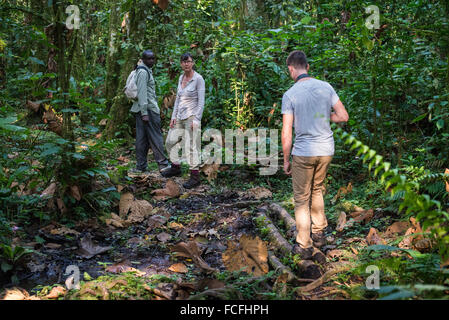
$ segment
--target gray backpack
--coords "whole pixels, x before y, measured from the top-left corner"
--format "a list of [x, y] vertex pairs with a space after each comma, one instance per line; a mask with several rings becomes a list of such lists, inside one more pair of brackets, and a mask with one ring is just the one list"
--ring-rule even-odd
[[136, 99], [138, 94], [136, 78], [137, 78], [137, 72], [139, 69], [143, 69], [148, 73], [148, 77], [150, 77], [149, 71], [144, 67], [142, 66], [138, 66], [137, 68], [130, 73], [127, 79], [124, 91], [125, 94], [129, 99], [134, 100]]

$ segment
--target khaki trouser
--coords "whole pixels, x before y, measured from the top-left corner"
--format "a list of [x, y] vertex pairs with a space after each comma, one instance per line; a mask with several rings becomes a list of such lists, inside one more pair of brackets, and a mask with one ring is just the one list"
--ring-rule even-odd
[[[178, 164], [183, 160], [186, 159], [188, 164], [189, 164], [190, 170], [199, 170], [200, 164], [200, 149], [201, 129], [198, 127], [192, 130], [192, 123], [196, 117], [192, 116], [184, 120], [177, 120], [174, 128], [169, 130], [166, 141], [166, 148], [170, 159], [173, 163]], [[182, 149], [182, 157], [179, 156], [179, 150]]]
[[296, 240], [302, 248], [310, 248], [313, 244], [310, 234], [312, 223], [312, 233], [316, 233], [324, 230], [328, 226], [324, 208], [324, 203], [323, 194], [325, 190], [324, 181], [329, 166], [333, 157], [329, 156], [311, 157], [293, 156], [292, 172], [295, 207], [295, 216], [296, 220], [297, 236]]

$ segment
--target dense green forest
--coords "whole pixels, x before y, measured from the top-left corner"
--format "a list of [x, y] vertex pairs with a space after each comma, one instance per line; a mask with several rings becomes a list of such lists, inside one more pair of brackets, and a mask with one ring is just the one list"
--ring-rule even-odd
[[[449, 295], [449, 108], [449, 2], [445, 0], [350, 1], [206, 0], [90, 0], [68, 1], [44, 0], [0, 1], [0, 253], [0, 290], [21, 299], [266, 299], [447, 299]], [[155, 173], [143, 178], [127, 174], [134, 165], [135, 120], [129, 111], [131, 104], [122, 91], [128, 77], [145, 49], [151, 49], [157, 57], [153, 70], [164, 135], [168, 130], [181, 69], [178, 57], [189, 51], [195, 59], [195, 69], [205, 78], [206, 92], [202, 129], [282, 129], [281, 105], [283, 93], [293, 85], [285, 61], [290, 51], [300, 49], [308, 55], [311, 76], [333, 85], [351, 118], [345, 125], [334, 125], [336, 152], [327, 177], [326, 211], [330, 226], [326, 235], [328, 264], [309, 266], [283, 250], [273, 233], [282, 234], [290, 245], [294, 240], [281, 211], [293, 215], [291, 179], [280, 170], [273, 176], [259, 176], [260, 164], [226, 165], [203, 168], [201, 189], [154, 196], [168, 184], [152, 166]], [[265, 243], [265, 253], [259, 251], [251, 273], [232, 268], [230, 248], [236, 252], [252, 241]], [[137, 206], [150, 206], [151, 217], [124, 220], [122, 209], [126, 198]], [[79, 266], [80, 288], [67, 288], [64, 284], [67, 266]], [[368, 266], [376, 266], [380, 273], [380, 288], [373, 290], [367, 285]], [[270, 141], [282, 153], [280, 141]]]

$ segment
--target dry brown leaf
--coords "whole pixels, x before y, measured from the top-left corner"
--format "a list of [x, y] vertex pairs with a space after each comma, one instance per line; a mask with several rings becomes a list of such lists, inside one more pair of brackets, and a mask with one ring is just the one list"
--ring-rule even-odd
[[79, 234], [80, 233], [76, 231], [68, 228], [64, 226], [63, 227], [52, 229], [50, 232], [50, 234], [55, 235], [62, 235], [60, 236], [71, 235], [78, 236]]
[[336, 231], [339, 232], [343, 231], [343, 230], [345, 226], [347, 221], [346, 214], [345, 212], [341, 211], [338, 220], [336, 228]]
[[127, 266], [127, 262], [122, 262], [112, 265], [106, 267], [105, 271], [111, 273], [119, 273], [126, 272], [131, 268], [128, 264]]
[[210, 267], [201, 257], [201, 253], [196, 242], [195, 241], [191, 241], [187, 243], [183, 242], [179, 243], [171, 248], [171, 251], [175, 253], [176, 256], [186, 257], [187, 258], [191, 258], [196, 265], [204, 271], [207, 272], [213, 272], [218, 271], [215, 269]]
[[188, 272], [188, 268], [182, 263], [177, 263], [175, 264], [174, 264], [168, 268], [171, 271], [177, 273], [186, 273]]
[[157, 238], [160, 242], [165, 243], [171, 240], [172, 238], [172, 236], [170, 234], [163, 232], [159, 234], [158, 233]]
[[367, 244], [370, 245], [384, 245], [386, 244], [385, 240], [384, 240], [379, 236], [378, 232], [375, 228], [371, 228], [366, 238]]
[[404, 249], [411, 249], [412, 244], [412, 240], [413, 240], [412, 236], [414, 233], [415, 228], [408, 228], [406, 232], [403, 239], [398, 245], [399, 248]]
[[220, 166], [220, 164], [214, 163], [212, 164], [205, 164], [201, 169], [201, 170], [206, 176], [209, 183], [217, 178], [217, 176]]
[[51, 197], [53, 196], [55, 192], [57, 187], [56, 183], [53, 182], [42, 192], [41, 197]]
[[111, 213], [111, 217], [110, 219], [106, 219], [105, 222], [107, 225], [112, 226], [118, 228], [123, 228], [128, 226], [129, 224], [128, 222], [124, 220], [114, 213]]
[[[137, 269], [132, 267], [127, 264], [129, 262], [125, 261], [107, 267], [105, 270], [106, 272], [118, 274], [121, 273], [129, 272], [133, 272], [137, 273], [138, 276], [141, 276], [145, 274], [145, 273]], [[117, 284], [119, 283], [124, 284], [123, 282], [127, 282], [124, 280], [116, 280], [118, 281], [114, 281], [113, 286], [112, 284], [111, 288]]]
[[413, 217], [411, 217], [410, 220], [411, 223], [414, 228], [414, 233], [418, 234], [413, 237], [413, 241], [417, 241], [423, 239], [423, 234], [422, 236], [423, 231], [421, 227], [419, 222]]
[[352, 182], [349, 182], [345, 190], [344, 188], [342, 191], [342, 194], [345, 195], [351, 192], [352, 192], [353, 189]]
[[80, 191], [78, 186], [74, 185], [75, 186], [71, 186], [70, 189], [71, 196], [77, 200], [78, 201], [80, 201], [82, 197], [81, 192], [82, 191]]
[[406, 232], [404, 236], [404, 239], [400, 242], [398, 246], [401, 248], [406, 249], [410, 249], [414, 247], [417, 243], [421, 241], [418, 246], [419, 246], [421, 250], [427, 250], [429, 246], [430, 248], [431, 246], [431, 242], [427, 242], [422, 235], [423, 231], [418, 221], [413, 217], [411, 217], [410, 220], [411, 226]]
[[64, 296], [66, 292], [66, 290], [65, 288], [61, 286], [57, 286], [57, 287], [52, 288], [49, 294], [44, 297], [47, 299], [56, 299], [60, 297], [60, 296]]
[[396, 221], [398, 222], [394, 222], [391, 226], [389, 226], [384, 234], [385, 237], [394, 237], [394, 236], [399, 234], [400, 235], [404, 234], [410, 226], [410, 223], [407, 221]]
[[180, 189], [178, 185], [171, 179], [169, 179], [166, 184], [165, 188], [164, 189], [160, 189], [154, 190], [150, 193], [154, 195], [154, 200], [164, 200], [169, 198], [178, 197], [180, 194]]
[[253, 197], [258, 200], [260, 199], [267, 198], [271, 198], [272, 196], [272, 192], [266, 188], [262, 187], [258, 187], [248, 190], [247, 192], [250, 197]]
[[181, 224], [176, 222], [171, 222], [167, 225], [168, 227], [168, 228], [177, 230], [181, 230], [185, 227]]
[[345, 251], [339, 249], [335, 249], [328, 251], [327, 254], [326, 254], [328, 258], [332, 259], [339, 258], [345, 255]]
[[228, 248], [222, 255], [223, 262], [228, 271], [238, 271], [240, 270], [255, 276], [261, 276], [267, 273], [269, 269], [268, 264], [268, 253], [266, 244], [261, 239], [257, 237], [255, 239], [248, 237], [250, 236], [243, 235], [238, 243], [231, 241], [228, 242]]
[[142, 222], [150, 215], [151, 215], [153, 208], [151, 204], [148, 201], [144, 200], [136, 200], [131, 203], [131, 212], [128, 216], [127, 220], [126, 221], [130, 223], [138, 223]]
[[334, 203], [343, 195], [345, 195], [351, 192], [352, 192], [353, 187], [351, 182], [350, 181], [346, 187], [340, 187], [337, 192], [337, 193], [332, 200], [332, 203]]
[[121, 218], [125, 218], [127, 215], [135, 198], [133, 194], [129, 192], [122, 194], [120, 198], [119, 209], [119, 215]]
[[358, 222], [362, 222], [366, 223], [370, 221], [371, 221], [374, 216], [374, 210], [372, 209], [370, 209], [359, 213], [354, 219], [354, 221]]
[[38, 113], [41, 104], [39, 103], [33, 102], [29, 100], [28, 99], [26, 106], [27, 104], [27, 107], [31, 110], [36, 113], [37, 111]]
[[89, 259], [96, 255], [100, 254], [109, 250], [113, 248], [109, 246], [107, 247], [102, 247], [95, 243], [92, 239], [89, 233], [88, 235], [87, 235], [81, 239], [80, 243], [80, 247], [77, 252], [78, 255], [84, 258]]
[[147, 224], [148, 228], [146, 229], [147, 233], [156, 228], [158, 228], [162, 226], [167, 222], [168, 218], [164, 216], [160, 215], [153, 215], [147, 220]]
[[26, 290], [19, 288], [14, 288], [10, 289], [7, 289], [0, 300], [28, 300], [29, 296], [28, 292]]
[[117, 158], [118, 161], [125, 162], [129, 162], [129, 159], [123, 156], [121, 156]]
[[363, 211], [354, 211], [356, 212], [352, 212], [348, 215], [352, 218], [355, 219], [361, 215]]
[[43, 119], [43, 120], [46, 125], [47, 123], [50, 130], [58, 135], [62, 136], [62, 117], [56, 115], [51, 107], [49, 107], [51, 108], [44, 112]]
[[56, 201], [58, 208], [62, 214], [64, 214], [68, 212], [68, 211], [63, 200], [64, 199], [58, 198], [57, 197]]

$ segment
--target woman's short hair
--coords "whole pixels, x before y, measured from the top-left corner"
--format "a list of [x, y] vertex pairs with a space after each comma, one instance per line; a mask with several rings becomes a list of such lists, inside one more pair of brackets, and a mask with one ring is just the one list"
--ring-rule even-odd
[[190, 58], [193, 60], [194, 60], [192, 56], [189, 52], [182, 54], [180, 60], [181, 62], [186, 61]]

